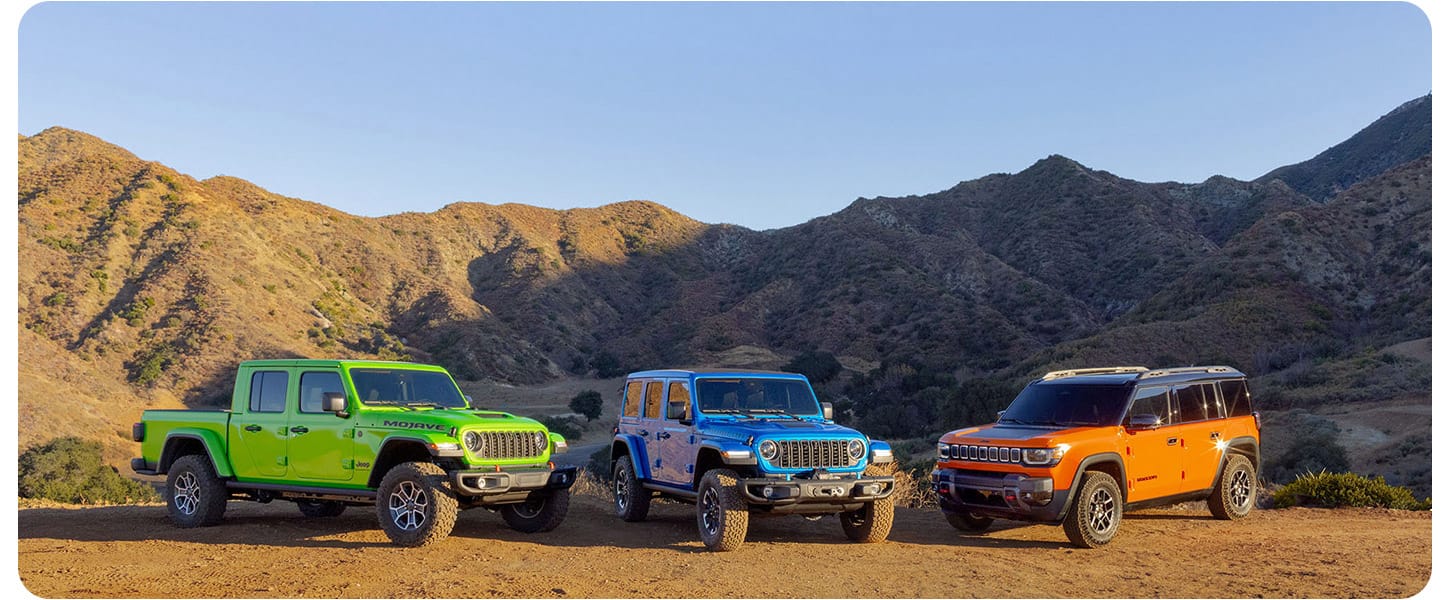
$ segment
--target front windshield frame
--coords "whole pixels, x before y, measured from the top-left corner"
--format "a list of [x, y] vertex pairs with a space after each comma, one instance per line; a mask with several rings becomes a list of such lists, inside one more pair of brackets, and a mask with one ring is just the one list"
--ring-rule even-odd
[[[751, 417], [776, 416], [785, 418], [800, 417], [819, 417], [823, 415], [820, 403], [808, 381], [794, 378], [762, 377], [725, 377], [697, 377], [694, 382], [695, 392], [693, 396], [697, 411], [702, 415], [713, 416], [747, 416]], [[760, 386], [759, 397], [752, 405], [751, 399], [727, 398], [728, 394], [739, 394], [740, 390], [719, 393], [718, 398], [711, 388], [723, 385]], [[768, 398], [766, 393], [777, 394], [786, 393], [785, 397]], [[776, 387], [773, 392], [765, 387], [772, 385]], [[754, 397], [756, 392], [748, 392], [749, 397]]]
[[[1132, 386], [1120, 384], [1066, 383], [1047, 383], [1037, 382], [1024, 388], [998, 419], [999, 424], [1047, 427], [1076, 427], [1085, 426], [1098, 427], [1120, 425], [1131, 398]], [[1073, 407], [1064, 410], [1065, 396], [1079, 395], [1085, 392], [1093, 394], [1085, 403], [1082, 398], [1075, 399]]]
[[[366, 406], [391, 406], [419, 408], [426, 407], [453, 409], [465, 409], [469, 407], [469, 403], [449, 373], [439, 370], [416, 369], [379, 366], [381, 367], [352, 367], [347, 369], [347, 383], [360, 403]], [[411, 398], [408, 391], [402, 392], [403, 398], [377, 399], [368, 399], [374, 389], [381, 390], [365, 381], [360, 384], [358, 374], [384, 374], [401, 378], [426, 378], [431, 388], [425, 396], [418, 392], [416, 382], [409, 383], [407, 390], [411, 390]]]

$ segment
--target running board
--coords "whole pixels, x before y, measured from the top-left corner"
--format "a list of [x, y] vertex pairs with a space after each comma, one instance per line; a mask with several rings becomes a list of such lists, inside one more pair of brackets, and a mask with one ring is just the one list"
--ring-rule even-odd
[[645, 482], [640, 484], [647, 489], [664, 493], [675, 496], [684, 497], [693, 501], [698, 495], [695, 491], [678, 488], [671, 486]]
[[262, 490], [280, 492], [319, 499], [355, 499], [362, 498], [370, 501], [375, 499], [377, 495], [376, 491], [368, 490], [349, 490], [333, 488], [297, 486], [282, 484], [254, 483], [248, 483], [233, 481], [226, 481], [226, 488], [243, 491], [252, 490]]

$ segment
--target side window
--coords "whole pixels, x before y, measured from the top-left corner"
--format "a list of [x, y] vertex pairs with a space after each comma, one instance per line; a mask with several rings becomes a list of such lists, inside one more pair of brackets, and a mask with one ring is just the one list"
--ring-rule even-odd
[[641, 382], [635, 381], [627, 384], [623, 408], [622, 407], [621, 416], [628, 417], [638, 417], [640, 409], [641, 390], [642, 386]]
[[253, 412], [272, 413], [282, 413], [285, 409], [285, 397], [288, 384], [288, 377], [286, 372], [280, 371], [261, 371], [253, 373], [251, 380], [249, 410]]
[[1196, 385], [1184, 385], [1175, 387], [1175, 391], [1178, 401], [1178, 409], [1181, 421], [1186, 423], [1207, 419], [1206, 400], [1203, 393], [1203, 386]]
[[1206, 383], [1199, 386], [1204, 397], [1205, 403], [1206, 417], [1210, 419], [1218, 419], [1224, 416], [1216, 385], [1212, 383]]
[[1229, 417], [1248, 416], [1252, 414], [1249, 391], [1244, 380], [1227, 380], [1220, 383], [1225, 408]]
[[647, 384], [645, 395], [645, 418], [654, 419], [659, 419], [661, 416], [661, 405], [663, 386], [661, 382], [655, 381]]
[[672, 403], [677, 402], [683, 402], [685, 405], [685, 414], [689, 416], [691, 398], [687, 386], [682, 382], [670, 382], [668, 397], [668, 401]]
[[322, 397], [325, 392], [332, 392], [345, 393], [340, 375], [335, 372], [306, 372], [301, 375], [300, 382], [300, 395], [299, 408], [302, 413], [322, 413]]
[[1168, 388], [1144, 388], [1137, 390], [1127, 416], [1128, 421], [1138, 415], [1151, 415], [1157, 417], [1162, 425], [1168, 425], [1173, 423], [1170, 407]]

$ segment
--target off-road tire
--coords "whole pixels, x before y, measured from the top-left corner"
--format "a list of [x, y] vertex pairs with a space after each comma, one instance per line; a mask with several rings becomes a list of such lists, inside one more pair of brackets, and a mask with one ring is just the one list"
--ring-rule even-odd
[[376, 506], [380, 526], [395, 545], [414, 547], [434, 543], [448, 536], [454, 527], [458, 513], [458, 499], [445, 485], [446, 474], [438, 465], [424, 462], [410, 462], [397, 465], [387, 472], [378, 488]]
[[168, 472], [165, 496], [171, 521], [176, 527], [187, 528], [216, 525], [222, 521], [229, 495], [224, 482], [218, 477], [210, 460], [207, 456], [194, 454], [184, 456], [174, 461]]
[[634, 471], [633, 463], [630, 456], [626, 454], [616, 459], [613, 471], [614, 507], [616, 516], [627, 522], [637, 522], [645, 519], [649, 511], [651, 499], [651, 492], [642, 485]]
[[737, 486], [738, 476], [732, 469], [713, 469], [704, 474], [696, 501], [697, 523], [701, 538], [706, 548], [712, 551], [729, 551], [737, 549], [744, 543], [749, 523], [748, 506]]
[[994, 518], [977, 515], [972, 513], [943, 512], [944, 517], [949, 524], [956, 529], [965, 533], [978, 534], [985, 532], [990, 526], [994, 522]]
[[525, 502], [506, 505], [500, 508], [500, 513], [507, 524], [515, 530], [526, 533], [539, 533], [551, 531], [559, 526], [568, 514], [570, 494], [568, 488], [534, 492]]
[[310, 518], [329, 518], [339, 516], [344, 512], [346, 505], [341, 502], [335, 501], [326, 501], [298, 500], [296, 503], [303, 515]]
[[1247, 516], [1254, 506], [1257, 479], [1255, 470], [1248, 458], [1242, 455], [1232, 454], [1228, 458], [1218, 481], [1207, 499], [1208, 508], [1215, 518], [1226, 520], [1234, 520]]
[[840, 520], [846, 536], [853, 541], [863, 543], [878, 543], [885, 540], [891, 530], [894, 519], [894, 506], [890, 499], [866, 502], [864, 506], [859, 509], [840, 513]]
[[1122, 494], [1116, 480], [1109, 474], [1098, 471], [1088, 471], [1069, 510], [1063, 525], [1068, 538], [1074, 545], [1084, 548], [1098, 548], [1110, 542], [1121, 525], [1123, 510]]

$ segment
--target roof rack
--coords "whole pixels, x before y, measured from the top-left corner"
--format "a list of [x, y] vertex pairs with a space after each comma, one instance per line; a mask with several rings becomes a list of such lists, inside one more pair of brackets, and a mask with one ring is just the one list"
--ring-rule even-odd
[[1163, 376], [1172, 374], [1193, 373], [1227, 373], [1233, 371], [1230, 367], [1222, 366], [1194, 366], [1190, 367], [1185, 367], [1158, 369], [1140, 374], [1139, 379]]
[[1116, 367], [1075, 369], [1067, 370], [1053, 371], [1046, 374], [1041, 378], [1044, 380], [1051, 380], [1059, 378], [1075, 376], [1132, 373], [1145, 373], [1149, 371], [1146, 367], [1136, 366], [1120, 366]]

